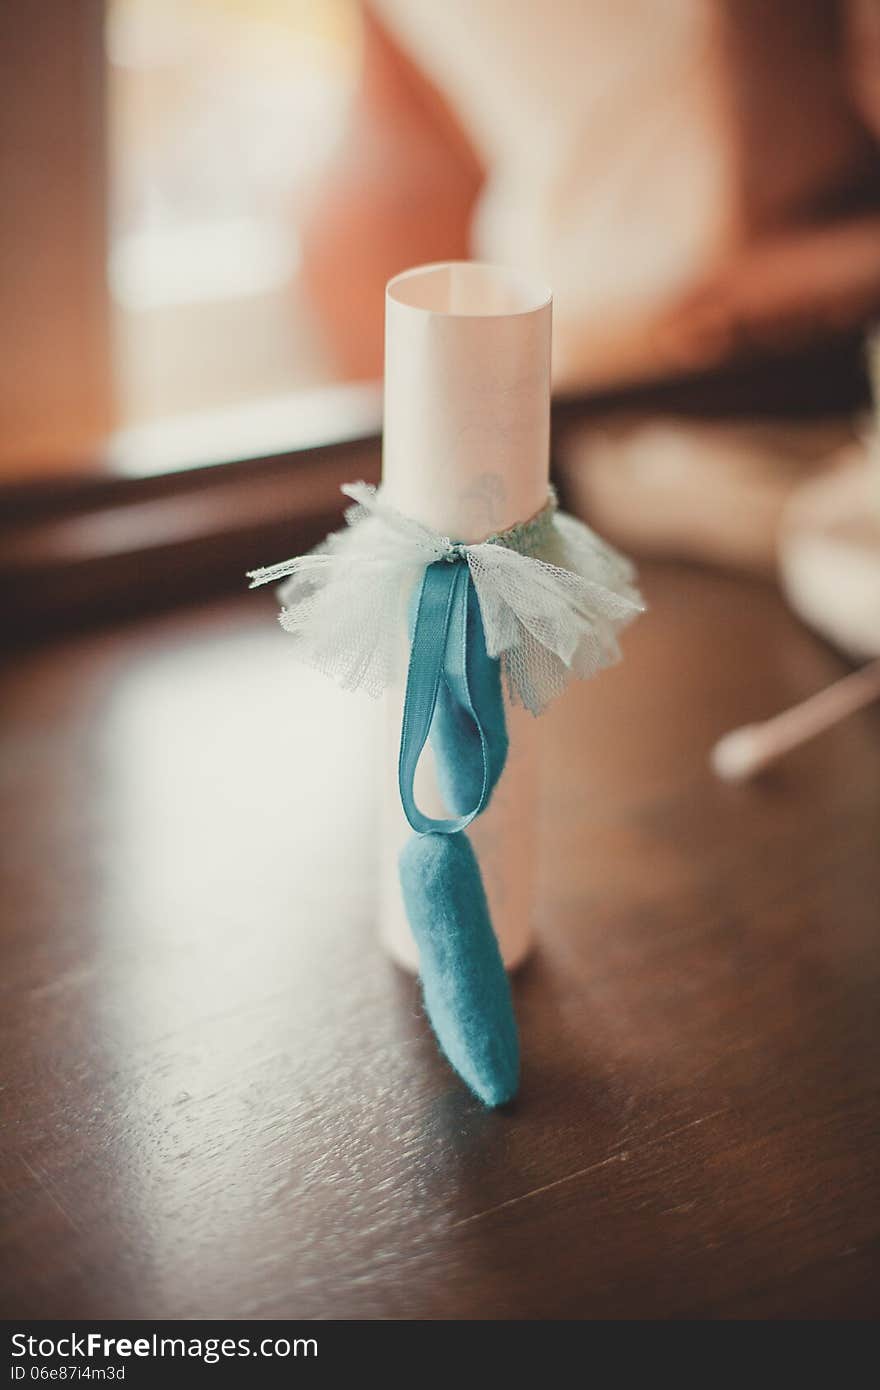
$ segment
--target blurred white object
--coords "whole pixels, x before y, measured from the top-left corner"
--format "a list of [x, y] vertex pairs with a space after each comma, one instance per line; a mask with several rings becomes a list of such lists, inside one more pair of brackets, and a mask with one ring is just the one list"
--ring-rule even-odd
[[[875, 407], [875, 424], [865, 440], [832, 457], [822, 475], [794, 490], [782, 513], [778, 551], [780, 582], [793, 609], [807, 623], [852, 659], [863, 660], [880, 654], [880, 423]], [[880, 659], [766, 723], [738, 729], [722, 738], [712, 751], [711, 764], [718, 775], [727, 780], [744, 780], [787, 752], [880, 697]], [[880, 399], [880, 339], [876, 334], [868, 344], [876, 404]]]
[[[379, 12], [422, 70], [451, 103], [489, 173], [474, 216], [473, 251], [475, 257], [520, 266], [554, 285], [554, 379], [560, 384], [630, 374], [633, 319], [666, 305], [696, 278], [714, 268], [730, 240], [730, 212], [725, 198], [724, 111], [718, 100], [715, 70], [706, 60], [717, 24], [702, 0], [629, 0], [617, 6], [582, 0], [560, 0], [538, 13], [533, 5], [505, 0], [444, 0], [380, 0]], [[658, 191], [673, 213], [658, 216]]]
[[783, 512], [779, 542], [779, 573], [786, 597], [799, 617], [852, 659], [863, 660], [880, 655], [880, 474], [863, 449], [850, 451], [842, 465], [795, 490]]
[[[850, 659], [860, 662], [880, 657], [880, 443], [876, 425], [860, 436], [853, 421], [774, 423], [629, 418], [604, 425], [577, 424], [560, 440], [558, 474], [564, 499], [575, 514], [584, 515], [615, 542], [642, 553], [690, 559], [778, 575], [785, 597], [799, 617]], [[716, 773], [728, 779], [743, 778], [874, 697], [872, 678], [861, 672], [768, 724], [737, 730], [722, 739], [710, 757]], [[875, 390], [880, 348], [872, 346]]]
[[[880, 276], [880, 219], [868, 192], [861, 215], [818, 214], [837, 204], [841, 187], [858, 187], [868, 139], [858, 123], [874, 116], [873, 84], [854, 88], [844, 23], [830, 25], [829, 5], [805, 0], [778, 0], [771, 5], [691, 0], [557, 0], [539, 7], [527, 0], [375, 0], [373, 7], [410, 58], [450, 104], [487, 172], [474, 214], [471, 249], [476, 257], [519, 267], [554, 284], [554, 379], [559, 386], [574, 387], [669, 375], [744, 355], [758, 342], [783, 347], [865, 319]], [[876, 50], [869, 27], [859, 36], [860, 68], [870, 73]]]
[[781, 579], [787, 598], [800, 617], [848, 655], [860, 661], [880, 655], [880, 330], [875, 329], [868, 339], [867, 350], [874, 397], [874, 418], [863, 438], [813, 482], [794, 491], [784, 511], [780, 527], [779, 564]]
[[604, 423], [578, 423], [563, 434], [557, 445], [557, 475], [565, 504], [615, 543], [643, 554], [689, 559], [770, 574], [776, 570], [778, 538], [782, 514], [795, 486], [819, 474], [832, 458], [853, 445], [854, 429], [848, 420], [826, 422], [706, 421], [676, 418], [630, 416]]
[[710, 759], [713, 770], [725, 781], [741, 781], [755, 775], [782, 756], [880, 697], [880, 659], [764, 723], [745, 726], [723, 736], [713, 748]]

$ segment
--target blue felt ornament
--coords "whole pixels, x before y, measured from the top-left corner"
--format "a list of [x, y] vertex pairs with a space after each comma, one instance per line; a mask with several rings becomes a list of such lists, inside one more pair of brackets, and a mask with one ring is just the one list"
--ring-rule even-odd
[[[317, 551], [251, 573], [253, 586], [285, 580], [280, 618], [302, 658], [343, 685], [377, 695], [395, 684], [400, 618], [417, 577], [411, 611], [409, 661], [399, 757], [399, 789], [406, 818], [415, 833], [400, 855], [400, 887], [419, 954], [425, 1005], [442, 1050], [457, 1072], [484, 1103], [494, 1107], [513, 1099], [518, 1086], [519, 1046], [508, 980], [491, 922], [479, 864], [464, 831], [485, 809], [505, 765], [508, 747], [502, 679], [510, 701], [538, 714], [574, 678], [587, 678], [619, 658], [617, 634], [643, 609], [632, 566], [585, 525], [557, 510], [554, 493], [534, 516], [476, 543], [455, 542], [392, 508], [375, 489], [356, 482], [342, 489], [356, 504], [346, 512], [347, 529], [330, 535]], [[415, 803], [414, 780], [419, 758], [430, 737], [448, 817], [426, 816]]]

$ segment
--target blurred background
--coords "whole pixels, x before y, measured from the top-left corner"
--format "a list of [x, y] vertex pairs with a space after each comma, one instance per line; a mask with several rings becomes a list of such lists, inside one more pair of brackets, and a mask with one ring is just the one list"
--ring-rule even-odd
[[[0, 303], [7, 347], [0, 394], [0, 461], [13, 622], [52, 624], [114, 601], [123, 555], [154, 555], [173, 524], [183, 593], [232, 582], [256, 547], [314, 539], [337, 513], [336, 484], [357, 464], [375, 478], [379, 456], [355, 447], [380, 431], [384, 282], [412, 264], [470, 257], [517, 265], [554, 286], [555, 475], [568, 503], [635, 549], [776, 573], [792, 493], [831, 472], [849, 477], [818, 505], [822, 518], [857, 515], [862, 560], [875, 491], [869, 471], [869, 329], [880, 312], [880, 5], [877, 0], [622, 0], [556, 0], [544, 7], [503, 0], [127, 0], [9, 1], [1, 19], [5, 99], [1, 160]], [[161, 563], [128, 589], [128, 603], [162, 600]], [[46, 576], [87, 562], [90, 575], [41, 593]]]
[[[17, 330], [4, 398], [4, 467], [40, 467], [98, 425], [136, 422], [339, 380], [381, 375], [382, 289], [390, 275], [417, 262], [473, 256], [525, 265], [553, 283], [556, 299], [556, 369], [560, 387], [585, 390], [798, 347], [851, 330], [877, 310], [880, 251], [877, 220], [880, 41], [875, 0], [712, 0], [628, 0], [612, 8], [589, 0], [554, 0], [536, 25], [533, 6], [497, 0], [358, 4], [356, 0], [59, 0], [38, 9], [13, 0], [5, 9], [4, 203], [17, 210], [3, 234], [4, 320]], [[76, 338], [78, 363], [61, 358]], [[79, 418], [70, 419], [69, 396], [79, 399]]]
[[[93, 559], [122, 547], [115, 505], [178, 495], [177, 533], [207, 540], [240, 528], [223, 523], [220, 493], [237, 462], [264, 479], [264, 505], [249, 497], [250, 538], [225, 558], [209, 546], [195, 571], [228, 582], [254, 540], [274, 541], [281, 512], [311, 538], [334, 512], [337, 450], [379, 432], [384, 282], [403, 267], [469, 256], [521, 266], [554, 286], [557, 474], [570, 503], [638, 547], [773, 570], [781, 508], [793, 486], [852, 452], [855, 412], [869, 403], [865, 334], [880, 310], [880, 16], [877, 0], [623, 0], [556, 0], [540, 9], [506, 0], [371, 0], [56, 0], [40, 7], [8, 0], [1, 19], [5, 100], [1, 160], [0, 302], [6, 347], [0, 397], [0, 476], [4, 484], [10, 582], [70, 559], [71, 534], [44, 529], [72, 508], [92, 515], [74, 548]], [[155, 544], [145, 512], [124, 517], [128, 550]], [[61, 610], [25, 582], [27, 620], [55, 621]]]

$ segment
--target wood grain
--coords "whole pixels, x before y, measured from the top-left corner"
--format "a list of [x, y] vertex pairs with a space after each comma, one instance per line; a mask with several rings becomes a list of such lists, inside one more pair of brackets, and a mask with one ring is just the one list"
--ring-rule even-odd
[[880, 950], [880, 719], [868, 710], [789, 759], [757, 786], [734, 788], [714, 782], [705, 761], [713, 739], [728, 727], [770, 714], [842, 673], [841, 663], [796, 624], [768, 585], [658, 565], [645, 574], [652, 612], [628, 634], [625, 664], [569, 695], [546, 719], [538, 952], [514, 985], [525, 1056], [522, 1096], [507, 1113], [484, 1112], [436, 1056], [414, 985], [382, 957], [374, 941], [371, 738], [376, 709], [301, 672], [260, 594], [95, 633], [15, 656], [3, 675], [2, 1107], [0, 1306], [5, 1317], [703, 1318], [876, 1316], [880, 1265]]

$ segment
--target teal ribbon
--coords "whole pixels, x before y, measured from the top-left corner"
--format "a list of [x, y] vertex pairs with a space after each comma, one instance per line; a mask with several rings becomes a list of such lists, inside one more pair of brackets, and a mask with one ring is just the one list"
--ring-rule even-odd
[[[471, 693], [468, 668], [467, 622], [470, 575], [466, 560], [459, 558], [437, 561], [426, 567], [416, 604], [403, 714], [398, 773], [401, 800], [408, 823], [417, 834], [437, 833], [451, 836], [465, 829], [484, 808], [491, 794], [490, 757], [487, 733]], [[424, 814], [415, 803], [414, 782], [418, 762], [430, 733], [441, 683], [445, 680], [453, 698], [472, 719], [478, 733], [482, 763], [481, 789], [475, 806], [455, 818], [433, 818]]]

